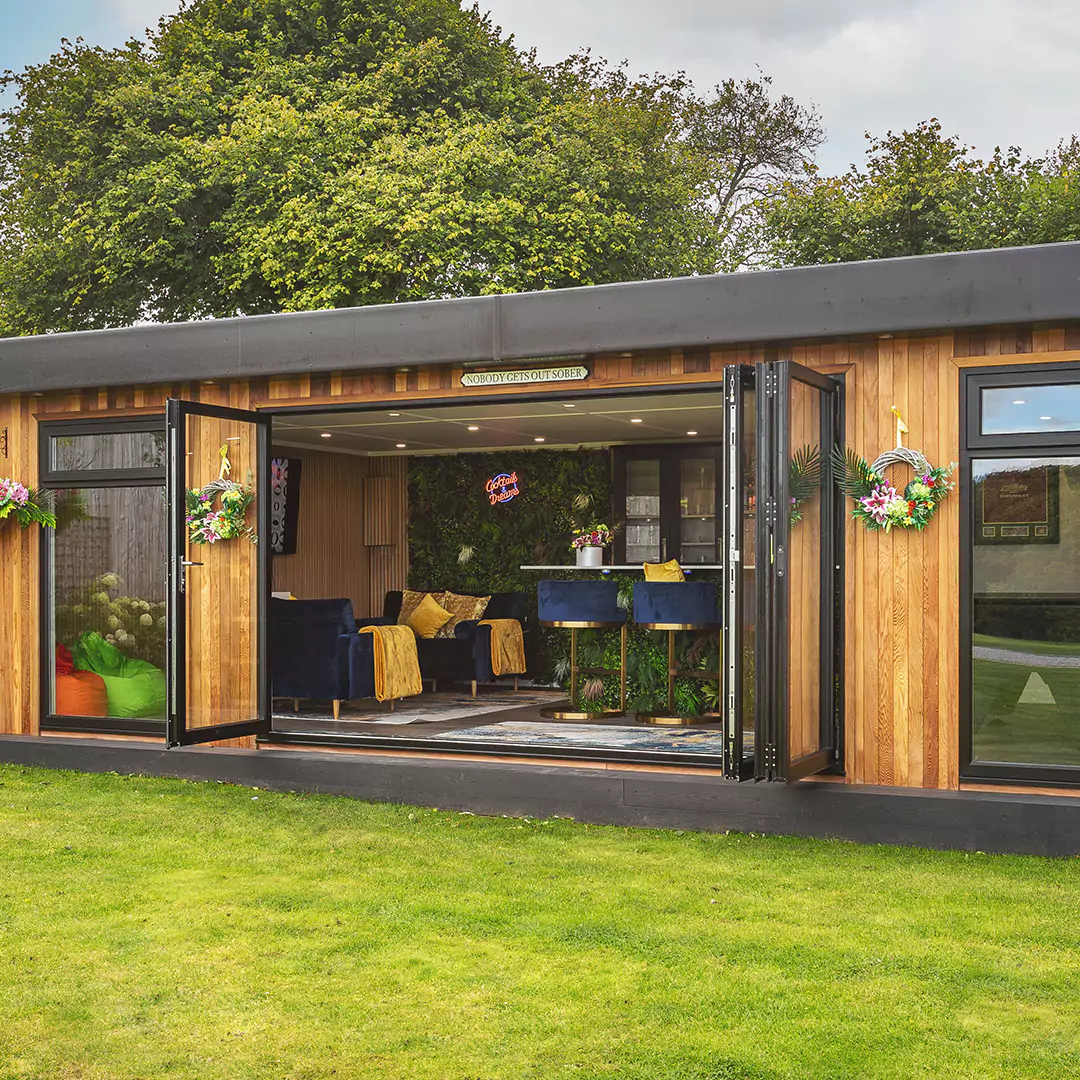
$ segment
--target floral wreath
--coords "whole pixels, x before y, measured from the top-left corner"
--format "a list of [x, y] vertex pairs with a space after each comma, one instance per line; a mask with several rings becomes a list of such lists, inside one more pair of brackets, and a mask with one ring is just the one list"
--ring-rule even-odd
[[[840, 489], [854, 501], [853, 518], [862, 522], [868, 530], [889, 532], [894, 528], [924, 530], [953, 486], [949, 478], [955, 466], [933, 467], [921, 452], [903, 446], [902, 437], [908, 429], [894, 406], [892, 410], [897, 417], [897, 447], [883, 453], [871, 464], [849, 448], [835, 447], [833, 456]], [[909, 464], [916, 474], [900, 494], [883, 473], [888, 466], [897, 463]]]
[[[255, 530], [246, 524], [246, 513], [256, 497], [251, 485], [244, 486], [228, 479], [231, 467], [227, 454], [227, 446], [223, 445], [220, 450], [222, 461], [220, 477], [198, 490], [189, 489], [186, 493], [186, 521], [191, 542], [195, 544], [212, 544], [222, 540], [231, 540], [246, 536], [253, 544], [259, 542]], [[215, 509], [215, 501], [220, 494], [220, 508]]]

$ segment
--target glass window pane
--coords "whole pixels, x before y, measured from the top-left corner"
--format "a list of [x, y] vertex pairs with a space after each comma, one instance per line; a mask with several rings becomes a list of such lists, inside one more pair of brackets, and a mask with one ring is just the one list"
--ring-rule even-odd
[[974, 761], [1056, 765], [1080, 765], [1080, 457], [1021, 458], [973, 461], [973, 508], [975, 515], [973, 561], [972, 718]]
[[681, 461], [680, 477], [681, 551], [680, 560], [683, 564], [700, 563], [715, 563], [717, 559], [715, 513], [716, 488], [715, 459], [711, 458], [688, 458]]
[[625, 538], [626, 562], [631, 564], [660, 560], [661, 554], [660, 501], [660, 461], [656, 459], [628, 460], [626, 467]]
[[981, 392], [981, 434], [996, 435], [1018, 433], [1058, 432], [1080, 430], [1080, 382], [1054, 385], [984, 388]]
[[57, 528], [48, 532], [51, 547], [50, 614], [51, 652], [55, 658], [51, 682], [50, 713], [71, 716], [165, 719], [166, 706], [165, 669], [166, 589], [166, 517], [164, 489], [154, 486], [68, 489], [57, 492]]
[[163, 427], [160, 431], [126, 432], [108, 432], [92, 434], [58, 435], [51, 438], [50, 469], [57, 471], [118, 470], [138, 468], [165, 468], [165, 432]]

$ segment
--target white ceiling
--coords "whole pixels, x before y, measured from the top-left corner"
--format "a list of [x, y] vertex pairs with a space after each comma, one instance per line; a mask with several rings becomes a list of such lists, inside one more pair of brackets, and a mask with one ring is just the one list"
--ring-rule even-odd
[[432, 454], [519, 448], [548, 448], [716, 440], [722, 435], [722, 396], [718, 391], [685, 391], [660, 395], [627, 395], [589, 399], [571, 391], [559, 399], [540, 402], [466, 403], [422, 408], [388, 407], [374, 411], [300, 414], [274, 416], [274, 441], [276, 445], [308, 447], [364, 455]]

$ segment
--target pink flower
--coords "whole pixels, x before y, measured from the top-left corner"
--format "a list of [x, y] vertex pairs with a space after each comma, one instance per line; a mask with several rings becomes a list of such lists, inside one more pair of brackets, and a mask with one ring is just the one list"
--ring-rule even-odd
[[877, 523], [883, 526], [886, 522], [890, 505], [897, 499], [897, 492], [889, 483], [883, 483], [874, 488], [869, 496], [863, 497], [859, 501], [864, 511]]
[[8, 479], [0, 479], [0, 505], [6, 504], [9, 500], [11, 496], [12, 481]]
[[29, 492], [27, 488], [20, 483], [15, 483], [12, 488], [11, 493], [12, 500], [19, 506], [24, 506], [27, 502], [29, 498]]

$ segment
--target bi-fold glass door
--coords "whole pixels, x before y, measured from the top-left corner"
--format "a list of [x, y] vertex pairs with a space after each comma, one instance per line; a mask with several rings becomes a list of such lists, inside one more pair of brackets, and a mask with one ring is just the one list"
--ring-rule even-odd
[[[166, 418], [168, 454], [167, 501], [169, 516], [168, 582], [170, 605], [167, 649], [170, 675], [167, 741], [171, 745], [216, 741], [270, 731], [270, 696], [265, 617], [269, 585], [268, 547], [270, 508], [267, 483], [270, 418], [253, 412], [169, 399]], [[231, 485], [238, 485], [243, 508], [234, 530], [213, 517], [229, 507]], [[207, 507], [192, 521], [191, 504], [208, 497]]]
[[831, 462], [831, 449], [840, 443], [842, 384], [794, 363], [785, 361], [727, 368], [725, 375], [725, 417], [723, 506], [724, 623], [723, 700], [726, 775], [736, 779], [795, 780], [834, 765], [840, 741], [842, 670], [841, 666], [842, 522]]

